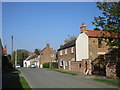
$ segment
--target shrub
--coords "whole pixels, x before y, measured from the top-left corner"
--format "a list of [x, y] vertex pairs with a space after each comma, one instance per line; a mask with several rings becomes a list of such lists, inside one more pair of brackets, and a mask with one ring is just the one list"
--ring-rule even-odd
[[52, 64], [52, 68], [57, 69], [58, 69], [58, 62], [53, 62]]
[[44, 63], [43, 66], [43, 68], [49, 68], [50, 66], [50, 64], [48, 63]]

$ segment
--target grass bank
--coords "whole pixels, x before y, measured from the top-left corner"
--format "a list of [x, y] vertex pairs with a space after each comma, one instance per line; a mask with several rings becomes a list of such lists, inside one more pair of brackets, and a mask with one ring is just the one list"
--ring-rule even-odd
[[50, 72], [50, 70], [61, 73], [65, 74], [74, 75], [72, 76], [77, 75], [78, 75], [78, 74], [70, 72], [64, 71], [53, 69], [48, 69]]
[[120, 86], [120, 81], [119, 83], [120, 79], [116, 80], [111, 80], [98, 78], [93, 78], [94, 81], [96, 81], [108, 84], [114, 86]]

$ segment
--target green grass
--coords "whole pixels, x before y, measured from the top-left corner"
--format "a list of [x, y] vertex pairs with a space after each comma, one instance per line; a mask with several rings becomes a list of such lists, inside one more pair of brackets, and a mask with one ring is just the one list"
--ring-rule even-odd
[[58, 70], [54, 70], [52, 71], [59, 72], [65, 74], [74, 75], [78, 75], [78, 74], [70, 72], [62, 71]]
[[20, 77], [19, 79], [22, 86], [22, 88], [29, 88], [27, 89], [32, 90], [29, 85], [23, 77]]
[[13, 72], [11, 73], [13, 74], [20, 74], [22, 73], [18, 70], [17, 70]]
[[115, 86], [120, 86], [120, 82], [117, 81], [119, 80], [114, 81], [112, 80], [102, 79], [94, 78], [93, 80], [101, 82]]

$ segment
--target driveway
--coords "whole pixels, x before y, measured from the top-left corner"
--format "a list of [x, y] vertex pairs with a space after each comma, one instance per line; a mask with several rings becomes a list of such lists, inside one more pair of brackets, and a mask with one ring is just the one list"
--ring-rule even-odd
[[25, 78], [28, 82], [31, 87], [34, 88], [115, 88], [112, 86], [106, 85], [106, 84], [90, 80], [83, 78], [78, 77], [65, 74], [60, 73], [58, 72], [50, 71], [45, 69], [35, 68], [21, 68], [20, 70]]

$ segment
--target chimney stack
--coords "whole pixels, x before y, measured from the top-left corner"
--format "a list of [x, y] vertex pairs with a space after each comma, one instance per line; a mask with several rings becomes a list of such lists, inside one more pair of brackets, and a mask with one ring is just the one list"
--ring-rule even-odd
[[65, 44], [69, 41], [67, 40], [68, 39], [64, 40], [64, 44]]
[[64, 46], [62, 45], [60, 45], [60, 48]]
[[80, 28], [80, 33], [84, 33], [82, 32], [86, 31], [86, 26], [83, 22], [82, 25]]
[[50, 44], [48, 43], [47, 42], [46, 47], [50, 48]]

